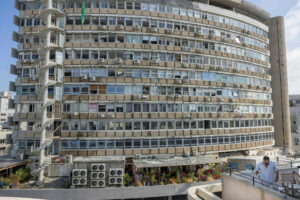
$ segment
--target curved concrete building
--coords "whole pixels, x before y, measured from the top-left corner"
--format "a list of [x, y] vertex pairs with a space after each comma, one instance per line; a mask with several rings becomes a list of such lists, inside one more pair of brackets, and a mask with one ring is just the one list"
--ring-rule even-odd
[[[270, 46], [268, 21], [270, 16], [267, 12], [248, 2], [239, 0], [168, 0], [86, 0], [86, 12], [82, 20], [82, 1], [70, 0], [38, 1], [16, 0], [15, 5], [21, 14], [13, 20], [19, 27], [18, 33], [14, 33], [14, 39], [19, 42], [17, 50], [13, 50], [13, 55], [18, 58], [17, 65], [11, 68], [12, 73], [17, 75], [15, 84], [11, 83], [11, 88], [16, 90], [16, 113], [14, 117], [18, 127], [14, 137], [18, 152], [33, 155], [38, 151], [46, 149], [50, 154], [82, 156], [112, 156], [123, 155], [128, 157], [162, 155], [191, 155], [243, 151], [266, 147], [274, 145], [273, 111], [272, 90], [272, 78], [270, 60]], [[46, 133], [41, 137], [44, 145], [40, 145], [40, 134]]]

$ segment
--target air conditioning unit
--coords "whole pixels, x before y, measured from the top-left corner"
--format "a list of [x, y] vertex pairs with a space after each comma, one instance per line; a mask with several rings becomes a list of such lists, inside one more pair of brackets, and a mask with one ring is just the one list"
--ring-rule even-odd
[[146, 99], [150, 96], [147, 95], [142, 95], [142, 99]]
[[189, 67], [189, 64], [187, 63], [182, 63], [182, 67], [187, 68]]
[[174, 98], [180, 98], [182, 96], [178, 94], [176, 94], [175, 93]]
[[74, 112], [73, 114], [74, 116], [78, 116], [80, 114], [78, 112]]
[[157, 33], [158, 31], [158, 29], [156, 28], [151, 28], [151, 32]]
[[109, 172], [109, 176], [122, 176], [123, 178], [124, 173], [124, 169], [120, 168], [112, 168], [114, 169], [110, 169]]
[[91, 165], [91, 171], [105, 171], [106, 169], [106, 164], [104, 163], [94, 163], [92, 164]]
[[173, 34], [173, 30], [168, 29], [164, 31], [166, 32], [164, 33], [169, 34]]
[[118, 58], [114, 61], [118, 64], [120, 64], [124, 61], [120, 58]]
[[72, 172], [72, 177], [74, 178], [87, 177], [87, 169], [73, 169]]
[[109, 112], [108, 117], [113, 118], [115, 118], [115, 114], [114, 113], [110, 113]]
[[79, 185], [77, 186], [82, 185], [87, 185], [87, 178], [72, 178], [72, 185]]
[[190, 118], [192, 116], [188, 113], [184, 113], [184, 118]]
[[107, 26], [105, 25], [100, 25], [99, 29], [100, 27], [100, 30], [107, 30]]
[[99, 61], [99, 62], [103, 62], [101, 63], [105, 62], [105, 59], [104, 58], [100, 58]]
[[142, 97], [142, 95], [135, 95], [136, 99], [141, 99]]
[[151, 60], [151, 63], [156, 64], [160, 62], [157, 60]]
[[187, 52], [191, 51], [190, 50], [190, 48], [186, 46], [183, 46], [182, 49], [182, 51]]
[[134, 60], [134, 64], [141, 64], [141, 60]]
[[201, 69], [203, 69], [203, 65], [199, 64], [198, 65], [197, 63], [196, 68]]
[[189, 79], [187, 78], [183, 78], [182, 82], [184, 83], [188, 83]]
[[203, 34], [202, 30], [199, 30], [195, 32], [195, 35], [200, 36], [204, 35]]
[[212, 101], [211, 100], [211, 98], [209, 97], [205, 97], [205, 101], [208, 102]]
[[141, 28], [141, 26], [139, 25], [134, 25], [133, 29], [134, 27], [134, 30], [140, 30]]
[[32, 82], [33, 81], [37, 80], [37, 77], [31, 77]]
[[182, 82], [182, 80], [180, 79], [175, 79], [175, 83], [177, 84], [181, 84]]
[[122, 185], [123, 183], [123, 177], [110, 177], [109, 180], [109, 184], [112, 185]]
[[210, 33], [209, 37], [210, 36], [212, 38], [216, 37], [215, 36], [215, 33]]
[[212, 70], [216, 71], [216, 67], [214, 66], [210, 66], [210, 70]]
[[122, 25], [117, 25], [117, 30], [124, 30], [124, 26]]
[[105, 184], [105, 180], [91, 180], [91, 182], [90, 186], [96, 188], [101, 188], [105, 187], [106, 183]]
[[225, 37], [223, 37], [221, 38], [222, 42], [227, 42], [227, 38]]
[[117, 71], [117, 75], [121, 75], [125, 73], [119, 71], [118, 73]]
[[88, 78], [88, 76], [86, 75], [82, 76], [81, 75], [81, 79], [87, 80]]
[[90, 81], [96, 81], [96, 77], [92, 76], [91, 78], [90, 76]]
[[91, 176], [90, 174], [91, 179], [105, 179], [105, 172], [91, 172]]

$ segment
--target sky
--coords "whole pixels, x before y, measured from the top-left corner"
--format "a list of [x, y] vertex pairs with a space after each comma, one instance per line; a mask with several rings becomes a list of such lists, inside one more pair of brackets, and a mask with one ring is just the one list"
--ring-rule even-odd
[[[289, 87], [289, 94], [300, 94], [300, 70], [298, 70], [298, 60], [300, 57], [300, 0], [247, 0], [253, 3], [269, 12], [272, 17], [279, 16], [285, 16], [286, 35], [287, 55], [288, 65]], [[12, 40], [12, 32], [17, 31], [17, 27], [13, 23], [13, 15], [17, 15], [17, 11], [14, 7], [14, 0], [0, 0], [0, 8], [2, 8], [0, 14], [0, 83], [0, 91], [8, 90], [9, 85], [9, 81], [13, 81], [15, 78], [15, 76], [10, 74], [10, 65], [16, 63], [16, 59], [11, 57], [11, 48], [16, 48], [17, 43]]]

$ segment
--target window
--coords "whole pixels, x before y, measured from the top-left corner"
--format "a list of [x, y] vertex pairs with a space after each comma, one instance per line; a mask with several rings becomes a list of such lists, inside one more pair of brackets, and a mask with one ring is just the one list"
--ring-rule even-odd
[[97, 122], [89, 122], [89, 130], [97, 130]]

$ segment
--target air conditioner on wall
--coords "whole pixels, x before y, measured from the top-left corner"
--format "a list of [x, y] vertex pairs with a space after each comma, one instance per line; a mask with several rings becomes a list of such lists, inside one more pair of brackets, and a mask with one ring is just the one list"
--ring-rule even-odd
[[139, 25], [134, 25], [133, 29], [134, 27], [134, 30], [140, 30], [141, 28], [141, 26]]
[[167, 34], [173, 34], [173, 30], [168, 29], [164, 32]]
[[105, 171], [106, 169], [106, 164], [104, 163], [94, 163], [92, 164], [91, 165], [91, 171]]
[[90, 178], [93, 179], [105, 179], [105, 172], [91, 172]]
[[72, 178], [72, 185], [87, 185], [87, 178]]
[[91, 81], [96, 81], [96, 77], [93, 76], [91, 77], [90, 78]]
[[141, 60], [134, 60], [134, 64], [141, 64]]
[[175, 79], [175, 83], [177, 84], [181, 84], [182, 82], [183, 81], [179, 79]]
[[124, 28], [124, 26], [122, 25], [117, 25], [117, 29], [119, 30], [123, 30]]
[[203, 34], [202, 30], [199, 30], [195, 32], [195, 35], [200, 36], [204, 35]]
[[110, 177], [109, 180], [109, 184], [112, 185], [122, 185], [123, 183], [123, 177]]
[[115, 118], [115, 114], [114, 113], [110, 113], [109, 112], [108, 117], [113, 118]]
[[118, 58], [114, 61], [118, 64], [120, 64], [124, 61], [120, 58]]
[[120, 168], [113, 168], [109, 170], [109, 176], [123, 176], [124, 174], [124, 169]]
[[188, 113], [184, 113], [184, 118], [190, 118], [192, 116]]
[[105, 25], [100, 25], [100, 30], [107, 30], [107, 26]]
[[151, 63], [156, 64], [160, 62], [157, 60], [151, 60]]
[[88, 79], [88, 76], [86, 75], [82, 76], [81, 75], [81, 79], [85, 79], [84, 80]]
[[105, 180], [93, 180], [92, 179], [91, 184], [90, 186], [96, 188], [100, 188], [105, 187], [106, 183], [105, 184]]
[[151, 32], [157, 33], [158, 31], [158, 29], [156, 28], [151, 28]]
[[87, 169], [73, 169], [72, 172], [72, 176], [73, 178], [82, 177], [87, 177]]
[[189, 64], [188, 63], [184, 63], [183, 62], [182, 67], [187, 68], [189, 67]]

